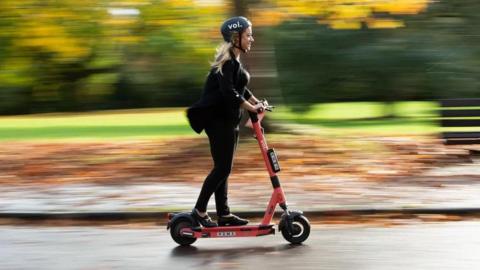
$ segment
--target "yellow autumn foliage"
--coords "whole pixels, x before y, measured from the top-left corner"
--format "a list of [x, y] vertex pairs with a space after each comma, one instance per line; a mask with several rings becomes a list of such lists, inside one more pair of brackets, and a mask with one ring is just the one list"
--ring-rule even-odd
[[134, 18], [111, 18], [109, 19], [103, 20], [102, 23], [103, 24], [107, 26], [114, 26], [127, 27], [135, 24], [138, 23], [138, 20]]
[[393, 28], [398, 28], [403, 27], [405, 26], [403, 22], [398, 20], [388, 19], [370, 19], [366, 22], [368, 26], [368, 27], [373, 29], [377, 29], [382, 28], [380, 29]]
[[335, 29], [359, 29], [364, 21], [368, 27], [377, 28], [392, 28], [403, 27], [405, 23], [392, 19], [374, 19], [373, 12], [383, 12], [395, 15], [402, 14], [413, 15], [424, 11], [432, 0], [322, 0], [318, 1], [306, 0], [277, 0], [279, 1], [269, 0], [268, 4], [252, 12], [254, 21], [256, 25], [267, 26], [277, 25], [284, 21], [293, 17], [298, 17], [307, 16], [318, 17], [317, 22], [326, 24]]
[[371, 7], [377, 12], [387, 12], [393, 14], [417, 14], [425, 10], [428, 5], [431, 1], [427, 0], [394, 0], [389, 1], [381, 1], [373, 2]]
[[342, 20], [366, 18], [370, 16], [371, 14], [371, 10], [369, 7], [365, 6], [357, 6], [347, 5], [343, 6], [339, 5], [341, 6], [334, 6], [330, 11], [334, 13], [329, 18], [333, 20], [341, 19]]
[[343, 29], [360, 29], [361, 27], [361, 22], [359, 21], [350, 21], [338, 20], [334, 20], [336, 21], [331, 21], [328, 23], [331, 28], [340, 30]]
[[46, 36], [44, 37], [38, 37], [24, 38], [15, 40], [16, 46], [27, 48], [41, 48], [42, 50], [55, 53], [57, 56], [56, 58], [61, 61], [69, 59], [70, 60], [77, 58], [81, 58], [87, 56], [90, 52], [90, 48], [83, 44], [82, 40], [74, 37], [60, 36]]

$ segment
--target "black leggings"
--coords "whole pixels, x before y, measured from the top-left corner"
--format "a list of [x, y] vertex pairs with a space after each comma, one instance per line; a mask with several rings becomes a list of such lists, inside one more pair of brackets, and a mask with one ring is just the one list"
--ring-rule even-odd
[[210, 173], [206, 178], [204, 182], [195, 207], [199, 212], [206, 212], [208, 202], [212, 194], [215, 193], [215, 199], [217, 215], [219, 216], [231, 214], [228, 204], [228, 182], [227, 180], [232, 168], [234, 155], [238, 141], [238, 136], [239, 132], [238, 125], [224, 122], [219, 119], [208, 124], [205, 129], [209, 139], [211, 154], [214, 162], [214, 166]]

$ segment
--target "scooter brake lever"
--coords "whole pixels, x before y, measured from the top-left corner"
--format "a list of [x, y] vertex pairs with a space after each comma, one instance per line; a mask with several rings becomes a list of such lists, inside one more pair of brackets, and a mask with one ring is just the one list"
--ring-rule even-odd
[[269, 106], [265, 107], [265, 110], [271, 112], [274, 110], [272, 109], [276, 107], [274, 106]]

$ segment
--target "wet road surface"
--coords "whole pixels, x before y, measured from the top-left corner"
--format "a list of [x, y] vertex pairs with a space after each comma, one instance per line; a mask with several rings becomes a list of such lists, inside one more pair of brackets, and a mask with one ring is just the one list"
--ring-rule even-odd
[[457, 269], [480, 269], [480, 221], [464, 221], [462, 222], [427, 223], [390, 227], [315, 226], [305, 245], [295, 246], [289, 245], [280, 234], [256, 238], [214, 239], [200, 239], [191, 247], [178, 247], [171, 239], [164, 227], [129, 228], [95, 227], [22, 227], [0, 226], [0, 269], [358, 269]]

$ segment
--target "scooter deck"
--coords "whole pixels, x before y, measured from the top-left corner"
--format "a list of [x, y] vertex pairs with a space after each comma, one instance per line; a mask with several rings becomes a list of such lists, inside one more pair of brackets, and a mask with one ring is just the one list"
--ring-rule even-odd
[[267, 235], [275, 233], [274, 224], [268, 225], [257, 225], [235, 226], [229, 226], [207, 227], [203, 227], [185, 228], [181, 230], [180, 234], [187, 237], [200, 238], [212, 238], [235, 237], [251, 237]]

